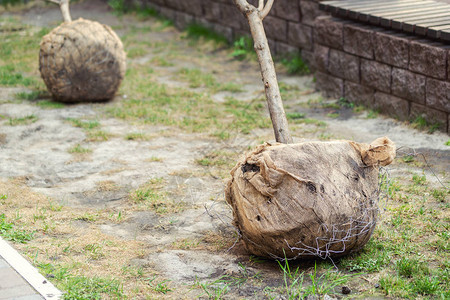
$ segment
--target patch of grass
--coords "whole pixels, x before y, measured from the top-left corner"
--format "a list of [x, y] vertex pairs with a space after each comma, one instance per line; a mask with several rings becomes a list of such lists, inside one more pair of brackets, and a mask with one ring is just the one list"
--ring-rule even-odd
[[305, 114], [303, 113], [294, 112], [290, 113], [286, 113], [286, 116], [288, 120], [292, 120], [305, 119]]
[[47, 109], [60, 109], [65, 107], [65, 105], [63, 103], [59, 102], [57, 102], [49, 100], [43, 100], [36, 102], [36, 105], [42, 108]]
[[412, 182], [413, 180], [414, 184], [419, 185], [425, 185], [427, 181], [426, 176], [426, 175], [419, 176], [418, 174], [414, 174], [412, 177]]
[[33, 123], [37, 121], [38, 119], [38, 117], [33, 114], [23, 117], [11, 118], [9, 118], [9, 125], [11, 126], [28, 125]]
[[117, 280], [98, 277], [70, 276], [65, 279], [61, 285], [61, 288], [65, 291], [64, 298], [66, 300], [97, 299], [105, 299], [105, 297], [117, 299], [127, 299], [123, 293], [123, 288], [122, 283]]
[[432, 133], [439, 129], [441, 126], [441, 124], [437, 123], [429, 123], [425, 118], [421, 116], [417, 116], [412, 122], [411, 120], [411, 126], [419, 130], [426, 131], [431, 134]]
[[288, 74], [292, 74], [303, 75], [310, 74], [311, 72], [308, 66], [303, 59], [300, 53], [298, 53], [291, 58], [287, 59], [286, 58], [281, 60], [281, 62], [287, 69]]
[[196, 40], [202, 38], [209, 41], [214, 41], [215, 43], [222, 44], [227, 44], [228, 42], [225, 36], [222, 35], [211, 29], [199, 24], [194, 23], [189, 25], [188, 25], [185, 30], [187, 37]]
[[170, 280], [164, 280], [157, 282], [155, 282], [156, 276], [152, 277], [154, 278], [148, 280], [149, 285], [152, 287], [153, 291], [164, 294], [164, 295], [173, 290], [169, 287], [168, 282], [170, 282]]
[[138, 132], [131, 132], [133, 133], [128, 133], [125, 137], [126, 140], [136, 140], [145, 141], [150, 139], [150, 137], [144, 133]]
[[117, 15], [121, 15], [128, 12], [129, 10], [127, 6], [126, 5], [124, 0], [109, 0], [108, 3], [108, 4], [113, 10]]
[[242, 36], [234, 41], [233, 44], [233, 51], [230, 55], [235, 58], [240, 60], [244, 60], [245, 59], [251, 55], [255, 55], [253, 39], [250, 37], [246, 36]]
[[450, 190], [446, 189], [433, 189], [431, 195], [432, 193], [433, 198], [442, 203], [446, 202], [446, 195], [448, 195], [450, 194]]
[[18, 229], [16, 227], [13, 223], [7, 221], [6, 218], [5, 214], [0, 214], [0, 234], [4, 239], [18, 243], [26, 243], [31, 240], [32, 240], [34, 236], [34, 232], [28, 232], [24, 230]]
[[79, 143], [68, 150], [69, 153], [76, 154], [82, 154], [91, 153], [92, 151], [91, 149], [82, 147]]
[[445, 144], [446, 146], [450, 146], [450, 140], [448, 140]]
[[183, 211], [185, 204], [184, 202], [176, 202], [168, 197], [167, 192], [163, 189], [165, 184], [163, 183], [165, 182], [163, 178], [155, 178], [152, 179], [144, 185], [132, 192], [129, 197], [131, 201], [138, 205], [152, 210], [161, 215]]
[[153, 57], [151, 61], [152, 65], [157, 65], [163, 67], [169, 67], [174, 66], [174, 63], [168, 62], [165, 58], [161, 57]]
[[216, 80], [212, 74], [205, 73], [198, 69], [192, 69], [184, 68], [179, 71], [178, 75], [179, 75], [178, 79], [185, 80], [189, 83], [191, 88], [197, 88], [202, 87], [207, 88], [214, 93], [219, 91], [240, 92], [242, 89], [240, 85], [231, 82], [225, 83], [220, 83]]
[[19, 71], [18, 68], [20, 66], [7, 65], [3, 65], [5, 66], [0, 66], [0, 86], [23, 86], [28, 87], [32, 86], [36, 84], [36, 79], [32, 77], [24, 76], [23, 72]]
[[94, 142], [100, 142], [110, 140], [108, 139], [113, 135], [105, 131], [99, 130], [91, 130], [93, 131], [88, 131], [87, 136], [87, 141]]
[[16, 98], [20, 100], [23, 100], [34, 101], [38, 99], [43, 95], [43, 92], [41, 91], [33, 91], [29, 92], [20, 92], [16, 94], [15, 95]]
[[96, 128], [100, 126], [100, 123], [97, 121], [86, 121], [78, 119], [73, 118], [69, 118], [66, 120], [73, 124], [73, 126], [88, 130], [90, 130]]
[[358, 253], [342, 259], [341, 261], [341, 265], [350, 271], [354, 271], [361, 272], [359, 271], [370, 272], [375, 272], [379, 271], [390, 263], [390, 252], [385, 248], [385, 243], [378, 241], [374, 239], [371, 239], [362, 250]]
[[144, 56], [147, 52], [147, 51], [144, 47], [136, 46], [137, 47], [132, 47], [127, 49], [127, 57], [132, 59], [135, 58]]
[[374, 110], [369, 110], [367, 113], [366, 118], [369, 119], [374, 119], [378, 117], [379, 113], [378, 111]]
[[338, 113], [329, 113], [328, 112], [327, 117], [335, 119], [339, 117], [341, 115]]

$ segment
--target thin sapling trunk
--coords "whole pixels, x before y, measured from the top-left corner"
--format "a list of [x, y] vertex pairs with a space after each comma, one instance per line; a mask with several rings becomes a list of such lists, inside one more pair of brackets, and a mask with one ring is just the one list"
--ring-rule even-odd
[[260, 66], [262, 78], [264, 85], [270, 115], [274, 130], [275, 137], [277, 142], [288, 144], [293, 142], [289, 131], [288, 124], [281, 97], [277, 80], [276, 73], [262, 21], [269, 12], [272, 6], [274, 0], [268, 0], [266, 4], [264, 4], [265, 0], [259, 0], [259, 5], [256, 7], [248, 3], [247, 0], [234, 0], [235, 4], [247, 19], [250, 26], [251, 33], [254, 41], [254, 48], [256, 52]]
[[47, 0], [47, 1], [58, 4], [60, 7], [61, 12], [63, 17], [64, 22], [71, 22], [72, 20], [69, 9], [69, 0]]

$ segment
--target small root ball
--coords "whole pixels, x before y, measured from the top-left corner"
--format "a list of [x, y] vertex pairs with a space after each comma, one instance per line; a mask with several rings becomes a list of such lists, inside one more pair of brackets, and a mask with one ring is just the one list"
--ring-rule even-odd
[[81, 19], [71, 22], [65, 22], [43, 37], [40, 47], [39, 64], [40, 73], [49, 91], [56, 100], [64, 102], [78, 102], [99, 101], [111, 99], [116, 93], [125, 74], [126, 66], [126, 57], [121, 40], [109, 26], [93, 21]]

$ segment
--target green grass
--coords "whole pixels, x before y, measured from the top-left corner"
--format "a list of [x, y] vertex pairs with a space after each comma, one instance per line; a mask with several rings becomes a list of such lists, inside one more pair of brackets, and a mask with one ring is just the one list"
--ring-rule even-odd
[[194, 40], [203, 39], [207, 40], [208, 41], [214, 41], [215, 43], [222, 44], [226, 44], [228, 43], [226, 38], [222, 35], [200, 24], [193, 23], [193, 24], [188, 25], [185, 30], [186, 34], [187, 37]]
[[37, 121], [38, 119], [38, 117], [33, 114], [23, 117], [9, 118], [9, 123], [7, 123], [11, 126], [28, 125], [33, 123]]
[[92, 151], [91, 149], [82, 147], [79, 143], [68, 150], [69, 153], [76, 154], [84, 154], [91, 153]]
[[126, 140], [131, 140], [142, 141], [149, 140], [150, 138], [149, 136], [144, 133], [138, 132], [134, 132], [126, 134], [125, 139]]
[[67, 121], [69, 121], [73, 126], [84, 129], [89, 130], [97, 128], [101, 125], [100, 124], [98, 121], [94, 121], [88, 120], [87, 121], [74, 118], [68, 118]]
[[286, 67], [288, 74], [305, 75], [310, 74], [311, 72], [308, 66], [301, 56], [301, 54], [297, 54], [290, 58], [285, 58], [281, 60], [282, 65]]
[[56, 102], [49, 100], [42, 100], [37, 102], [36, 101], [36, 105], [44, 109], [60, 109], [65, 107], [65, 105], [64, 104], [60, 102]]
[[5, 214], [0, 214], [0, 235], [6, 240], [12, 241], [18, 243], [25, 243], [33, 239], [34, 235], [34, 232], [30, 232], [16, 228], [16, 226], [12, 223], [8, 221], [7, 220]]
[[20, 92], [15, 95], [16, 98], [20, 100], [23, 100], [34, 101], [40, 98], [44, 93], [41, 91], [33, 91], [29, 92]]
[[417, 116], [414, 120], [411, 121], [411, 126], [419, 130], [426, 131], [431, 134], [432, 133], [439, 129], [441, 126], [441, 124], [439, 123], [432, 123], [428, 122], [425, 118], [421, 116]]
[[213, 93], [221, 91], [238, 92], [242, 91], [242, 87], [239, 85], [231, 82], [225, 83], [219, 83], [212, 74], [205, 73], [198, 69], [193, 69], [183, 68], [179, 71], [177, 79], [182, 80], [189, 82], [189, 87], [193, 88], [197, 88], [201, 87], [209, 89]]
[[235, 58], [241, 60], [245, 59], [249, 57], [255, 56], [253, 40], [251, 37], [246, 36], [242, 36], [234, 41], [233, 44], [233, 50], [231, 54], [230, 55]]

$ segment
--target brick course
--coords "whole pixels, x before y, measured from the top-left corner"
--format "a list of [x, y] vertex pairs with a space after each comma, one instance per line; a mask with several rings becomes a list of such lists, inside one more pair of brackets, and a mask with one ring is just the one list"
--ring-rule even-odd
[[402, 68], [408, 68], [409, 56], [409, 40], [401, 37], [390, 32], [378, 32], [373, 35], [374, 39], [373, 43], [374, 47], [374, 55], [376, 60], [383, 63]]
[[425, 103], [425, 88], [426, 76], [422, 75], [408, 71], [403, 69], [393, 68], [392, 73], [392, 94], [407, 99], [409, 99], [415, 102], [423, 104]]
[[361, 64], [361, 82], [362, 84], [376, 89], [383, 92], [390, 93], [391, 78], [391, 66], [384, 64], [371, 60], [362, 59]]

